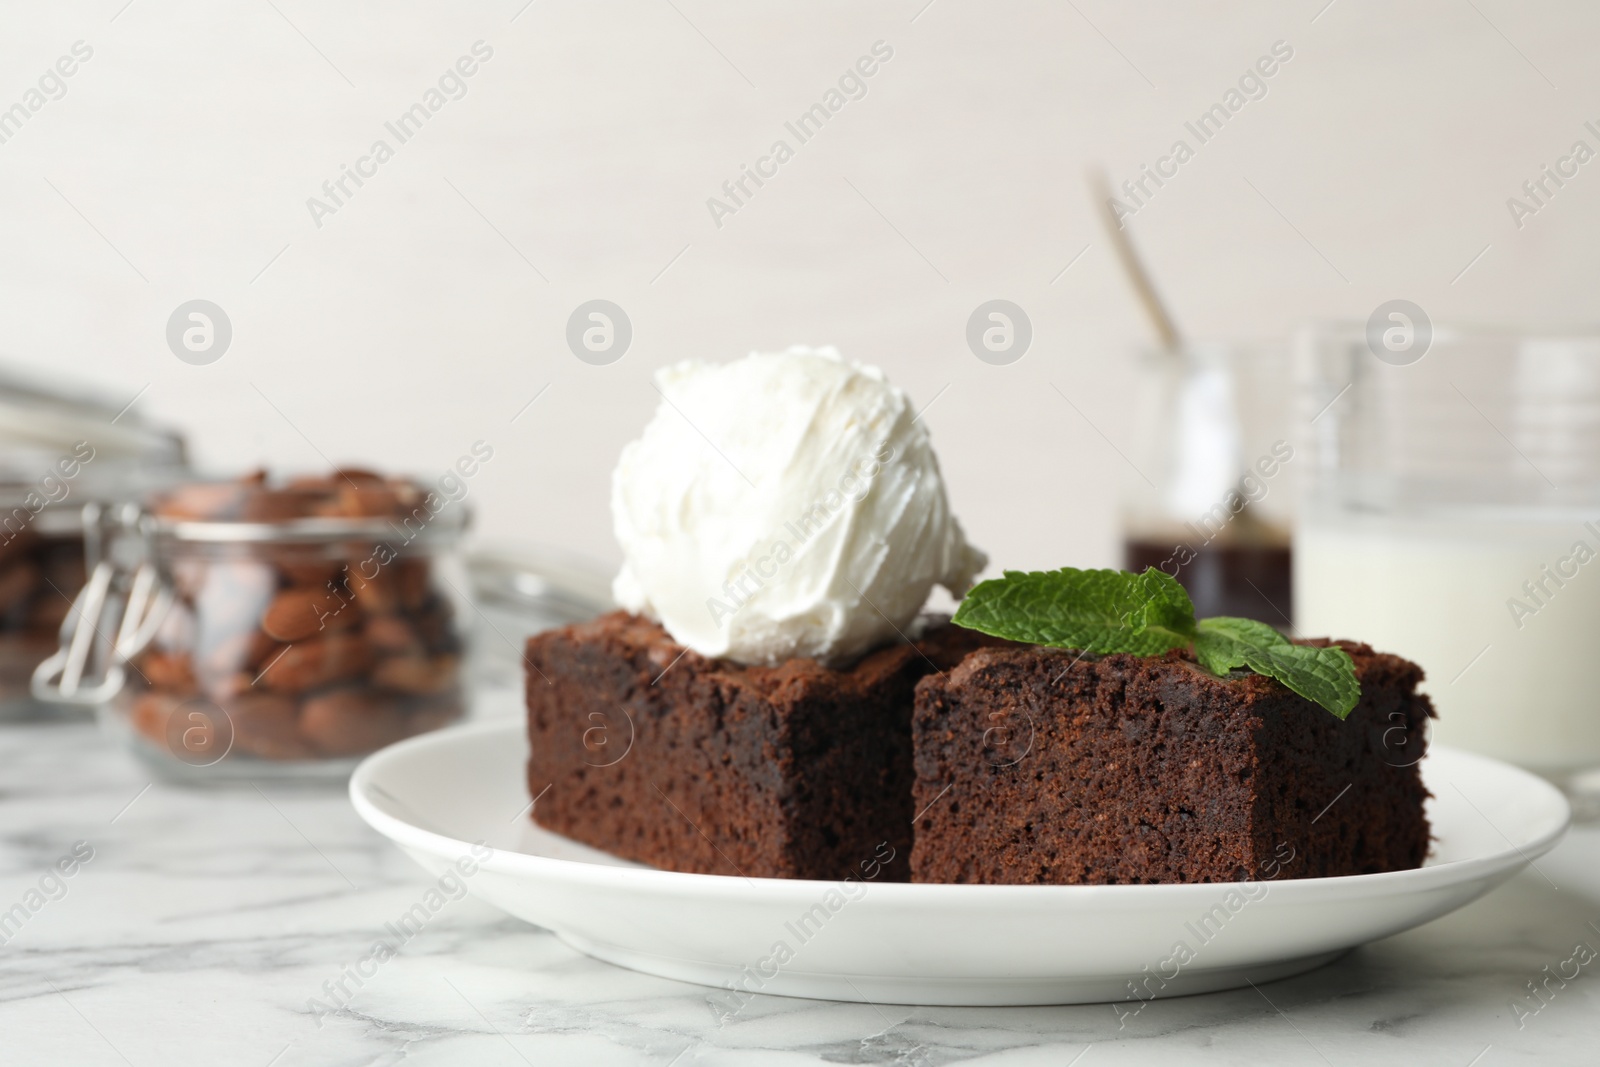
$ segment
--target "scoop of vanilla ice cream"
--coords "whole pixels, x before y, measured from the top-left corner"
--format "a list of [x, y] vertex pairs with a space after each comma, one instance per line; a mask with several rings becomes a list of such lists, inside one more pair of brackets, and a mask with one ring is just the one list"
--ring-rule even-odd
[[888, 383], [878, 368], [844, 362], [835, 348], [796, 347], [777, 354], [756, 353], [721, 366], [691, 360], [658, 371], [655, 384], [663, 400], [640, 438], [625, 446], [612, 480], [614, 530], [626, 558], [612, 590], [621, 607], [658, 619], [676, 640], [702, 654], [753, 664], [773, 664], [798, 655], [838, 664], [907, 633], [936, 582], [960, 597], [988, 560], [967, 542], [949, 504], [927, 431], [905, 393]]

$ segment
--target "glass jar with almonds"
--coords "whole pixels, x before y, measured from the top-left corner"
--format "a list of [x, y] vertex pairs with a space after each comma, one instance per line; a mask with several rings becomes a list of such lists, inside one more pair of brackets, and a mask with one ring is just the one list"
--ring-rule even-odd
[[463, 716], [462, 662], [465, 580], [456, 550], [468, 519], [465, 505], [421, 484], [355, 469], [273, 483], [261, 474], [237, 481], [189, 483], [161, 493], [124, 519], [126, 537], [94, 570], [79, 600], [83, 618], [100, 620], [95, 636], [67, 634], [61, 651], [41, 668], [37, 687], [100, 704], [102, 720], [168, 776], [181, 779], [342, 776], [351, 760], [397, 740], [451, 723]]

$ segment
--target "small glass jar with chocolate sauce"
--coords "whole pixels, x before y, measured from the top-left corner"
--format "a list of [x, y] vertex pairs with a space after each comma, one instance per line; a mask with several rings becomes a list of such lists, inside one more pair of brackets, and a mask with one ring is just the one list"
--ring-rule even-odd
[[260, 474], [240, 481], [186, 483], [103, 519], [104, 544], [76, 604], [78, 618], [95, 621], [65, 632], [62, 647], [35, 675], [35, 691], [44, 698], [96, 704], [104, 724], [165, 778], [184, 781], [343, 777], [352, 760], [402, 738], [455, 722], [463, 715], [462, 659], [466, 577], [456, 550], [469, 518], [465, 506], [414, 482], [353, 470], [273, 484]]
[[1192, 342], [1177, 350], [1146, 350], [1141, 361], [1136, 446], [1129, 452], [1123, 507], [1123, 567], [1139, 571], [1154, 566], [1176, 577], [1189, 592], [1198, 616], [1230, 615], [1256, 619], [1286, 630], [1291, 626], [1290, 520], [1293, 508], [1297, 452], [1291, 432], [1288, 351], [1274, 346]]

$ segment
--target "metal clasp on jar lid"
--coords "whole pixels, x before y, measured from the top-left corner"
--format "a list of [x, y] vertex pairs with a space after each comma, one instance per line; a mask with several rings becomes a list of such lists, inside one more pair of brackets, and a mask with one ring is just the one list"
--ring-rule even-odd
[[[83, 509], [86, 554], [91, 563], [89, 579], [74, 599], [60, 632], [60, 649], [37, 666], [31, 680], [31, 695], [43, 702], [95, 705], [115, 697], [125, 683], [124, 665], [149, 645], [174, 603], [173, 591], [162, 580], [147, 551], [131, 570], [115, 558], [113, 542], [118, 532], [141, 529], [141, 511], [132, 504], [114, 510], [90, 502]], [[117, 636], [107, 644], [106, 632], [113, 628]]]

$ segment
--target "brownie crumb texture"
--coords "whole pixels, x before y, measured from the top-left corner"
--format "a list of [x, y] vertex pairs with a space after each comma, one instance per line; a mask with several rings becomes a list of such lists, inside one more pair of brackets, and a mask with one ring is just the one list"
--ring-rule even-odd
[[908, 879], [912, 826], [911, 715], [916, 682], [936, 670], [948, 669], [989, 638], [930, 619], [925, 638], [878, 650], [843, 670], [799, 658], [775, 667], [753, 667], [703, 657], [676, 643], [658, 624], [619, 611], [589, 622], [535, 635], [527, 644], [528, 774], [533, 819], [547, 829], [626, 859], [676, 871], [755, 877]]
[[927, 677], [917, 686], [914, 719], [916, 825], [911, 864], [913, 881], [952, 883], [1116, 884], [1239, 881], [1363, 874], [1420, 867], [1430, 840], [1418, 761], [1433, 709], [1416, 689], [1424, 674], [1417, 665], [1361, 644], [1340, 642], [1353, 658], [1362, 690], [1361, 702], [1344, 722], [1267, 677], [1239, 671], [1222, 680], [1206, 673], [1183, 651], [1149, 659], [1127, 655], [1089, 656], [1058, 649], [1007, 647], [976, 650], [951, 672]]

